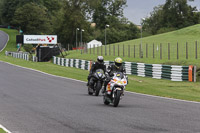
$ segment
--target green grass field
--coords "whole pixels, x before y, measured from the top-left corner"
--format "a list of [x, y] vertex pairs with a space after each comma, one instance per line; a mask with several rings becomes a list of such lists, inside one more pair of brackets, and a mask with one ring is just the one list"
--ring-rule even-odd
[[[118, 56], [118, 44], [119, 46], [119, 51], [120, 57], [122, 57], [124, 61], [136, 62], [140, 62], [152, 64], [166, 64], [187, 65], [195, 65], [199, 67], [200, 67], [200, 60], [199, 62], [200, 56], [200, 36], [199, 38], [200, 32], [200, 24], [199, 24], [197, 25], [196, 25], [179, 30], [167, 33], [152, 36], [148, 37], [142, 38], [142, 44], [143, 58], [139, 58], [139, 49], [141, 42], [141, 38], [133, 40], [118, 43], [109, 45], [108, 44], [106, 48], [107, 50], [107, 56], [105, 56], [105, 48], [103, 45], [102, 50], [102, 55], [104, 56], [105, 60], [114, 60], [114, 58]], [[82, 55], [80, 50], [76, 51], [71, 51], [67, 53], [70, 54], [66, 57], [68, 58], [73, 58], [91, 60], [95, 60], [97, 56], [97, 52], [99, 56], [101, 54], [101, 48], [95, 49], [96, 50], [90, 49], [88, 50], [88, 54], [84, 53]], [[198, 42], [197, 47], [197, 58], [199, 59], [195, 59], [195, 44], [196, 40]], [[168, 60], [168, 43], [170, 43], [170, 60]], [[186, 59], [186, 41], [188, 44], [188, 59]], [[160, 43], [162, 43], [162, 59], [160, 59]], [[146, 44], [148, 44], [148, 49], [147, 51], [148, 55], [148, 59], [146, 56]], [[179, 59], [177, 61], [177, 41], [178, 43], [178, 55]], [[128, 50], [129, 46], [130, 44], [130, 57], [128, 56], [129, 54]], [[154, 54], [155, 58], [153, 58], [153, 43], [154, 45]], [[125, 53], [124, 51], [125, 56], [123, 58], [123, 44]], [[113, 47], [115, 46], [115, 55], [114, 57], [113, 51], [114, 51]], [[135, 46], [135, 59], [134, 56], [134, 44]], [[109, 50], [111, 55], [109, 57]]]
[[[198, 101], [200, 102], [200, 84], [199, 82], [195, 83], [187, 82], [174, 82], [167, 80], [161, 80], [149, 78], [145, 77], [146, 78], [130, 75], [129, 76], [129, 83], [126, 89], [126, 90], [141, 93], [159, 96], [174, 98], [181, 99], [185, 100]], [[88, 71], [74, 68], [64, 67], [52, 64], [51, 62], [32, 62], [5, 56], [4, 53], [5, 49], [0, 55], [0, 60], [25, 67], [31, 68], [42, 71], [48, 73], [60, 76], [67, 77], [84, 81], [86, 81], [88, 73]], [[6, 48], [6, 50], [11, 51], [16, 51], [15, 36], [17, 32], [13, 30], [0, 29], [0, 30], [4, 30], [6, 32], [10, 35], [10, 40]], [[96, 59], [96, 56], [93, 56], [84, 54], [84, 56], [79, 55], [78, 56], [76, 52], [70, 52], [70, 54], [67, 58], [75, 58], [92, 60]], [[115, 57], [111, 57], [105, 56], [106, 60], [111, 60]], [[86, 86], [82, 88], [86, 88], [86, 94], [87, 92]], [[133, 60], [129, 60], [131, 61], [135, 61], [134, 58]], [[187, 60], [189, 61], [194, 62], [191, 60]], [[153, 62], [151, 63], [155, 63], [157, 62]]]

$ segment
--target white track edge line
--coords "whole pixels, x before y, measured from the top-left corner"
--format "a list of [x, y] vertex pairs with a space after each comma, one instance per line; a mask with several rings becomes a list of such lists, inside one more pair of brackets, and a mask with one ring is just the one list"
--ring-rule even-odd
[[0, 124], [0, 128], [2, 129], [7, 133], [11, 133], [9, 130]]
[[[147, 94], [137, 93], [138, 92], [124, 91], [126, 92], [139, 95], [144, 96], [150, 97], [163, 99], [177, 101], [182, 102], [193, 103], [200, 104], [200, 102], [192, 101], [185, 100], [172, 98], [157, 96]], [[88, 83], [84, 81], [83, 81], [70, 78], [59, 76], [55, 75], [40, 71], [35, 69], [24, 67], [17, 65], [7, 62], [3, 61], [0, 61], [1, 62], [2, 62], [15, 66], [26, 69], [34, 71], [47, 75], [55, 77], [59, 77], [59, 78], [71, 80], [80, 82], [84, 83]]]
[[147, 94], [137, 93], [137, 92], [125, 91], [127, 92], [139, 95], [146, 96], [150, 97], [163, 99], [177, 101], [182, 102], [193, 103], [200, 104], [200, 102], [192, 101], [185, 100], [172, 98], [165, 97], [157, 96]]
[[6, 44], [3, 48], [4, 49], [0, 50], [1, 53], [5, 48], [6, 47], [9, 40], [9, 35], [3, 31], [1, 32], [4, 32], [8, 37]]

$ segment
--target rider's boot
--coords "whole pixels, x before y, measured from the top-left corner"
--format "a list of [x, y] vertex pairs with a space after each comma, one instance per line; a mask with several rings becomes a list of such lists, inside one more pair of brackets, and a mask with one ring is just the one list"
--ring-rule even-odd
[[89, 80], [86, 85], [89, 86]]

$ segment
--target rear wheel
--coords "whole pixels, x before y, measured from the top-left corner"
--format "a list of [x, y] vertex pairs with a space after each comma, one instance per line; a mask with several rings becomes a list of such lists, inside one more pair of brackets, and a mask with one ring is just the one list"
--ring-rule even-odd
[[113, 104], [114, 107], [117, 107], [119, 103], [121, 94], [121, 91], [117, 90], [119, 91], [117, 91], [114, 93]]
[[88, 89], [88, 94], [91, 95], [94, 93], [92, 91], [91, 93], [89, 86]]

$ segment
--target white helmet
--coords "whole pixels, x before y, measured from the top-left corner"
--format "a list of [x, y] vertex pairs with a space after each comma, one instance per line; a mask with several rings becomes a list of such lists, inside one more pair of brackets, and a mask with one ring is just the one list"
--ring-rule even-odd
[[104, 61], [104, 60], [103, 56], [99, 56], [98, 55], [97, 60], [101, 65]]

